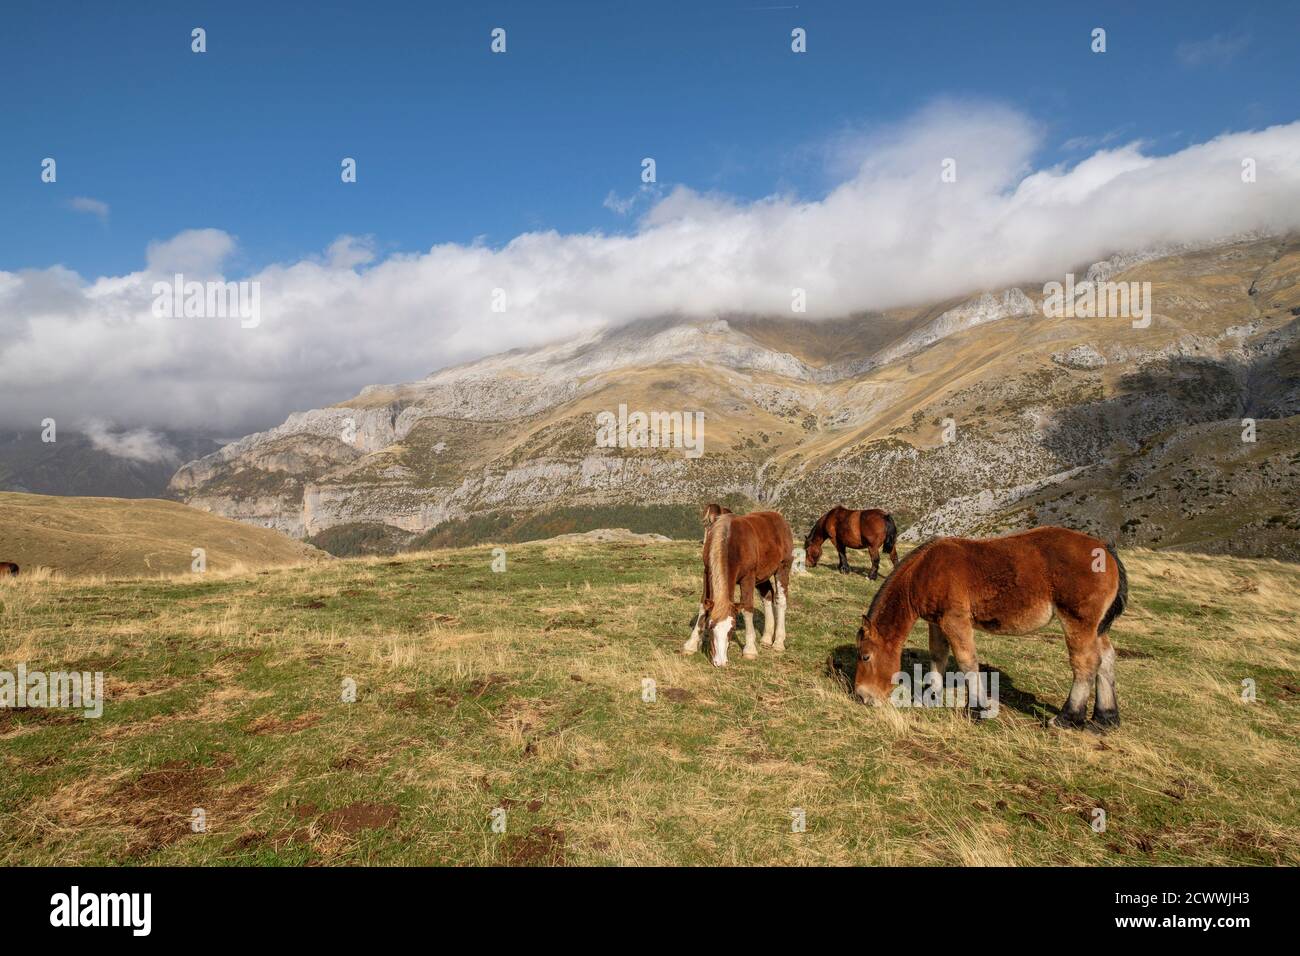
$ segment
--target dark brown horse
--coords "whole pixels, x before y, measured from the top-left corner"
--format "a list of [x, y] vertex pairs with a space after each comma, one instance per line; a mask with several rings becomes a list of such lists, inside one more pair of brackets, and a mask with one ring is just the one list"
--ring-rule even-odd
[[11, 562], [0, 562], [0, 576], [17, 576], [19, 573], [19, 565]]
[[[706, 533], [703, 551], [703, 588], [701, 606], [713, 636], [712, 662], [716, 666], [726, 666], [728, 637], [733, 625], [733, 617], [738, 606], [744, 619], [746, 633], [743, 656], [751, 659], [758, 655], [753, 624], [754, 594], [756, 587], [763, 599], [765, 618], [762, 643], [778, 651], [785, 650], [785, 619], [790, 571], [793, 561], [793, 536], [784, 518], [776, 512], [757, 512], [747, 515], [723, 514], [716, 518]], [[696, 624], [682, 651], [694, 654], [700, 648], [700, 619]], [[732, 600], [737, 584], [740, 588], [740, 602]]]
[[1059, 527], [1045, 527], [991, 539], [937, 538], [912, 551], [879, 588], [858, 632], [859, 657], [854, 690], [863, 700], [878, 703], [888, 699], [909, 631], [918, 618], [928, 622], [932, 673], [943, 675], [950, 648], [964, 674], [979, 674], [973, 631], [1020, 636], [1044, 626], [1056, 614], [1064, 631], [1075, 682], [1061, 713], [1052, 722], [1059, 727], [1082, 727], [1095, 684], [1094, 723], [1103, 727], [1119, 725], [1114, 668], [1116, 653], [1106, 634], [1127, 603], [1127, 578], [1124, 566], [1113, 548], [1086, 534]]
[[896, 550], [897, 528], [891, 515], [879, 509], [850, 510], [838, 505], [819, 518], [805, 539], [804, 544], [807, 567], [814, 568], [820, 559], [824, 542], [828, 540], [836, 547], [839, 559], [838, 570], [844, 574], [850, 571], [846, 553], [846, 549], [868, 549], [872, 561], [869, 579], [877, 579], [881, 552], [888, 553], [893, 568], [899, 564]]

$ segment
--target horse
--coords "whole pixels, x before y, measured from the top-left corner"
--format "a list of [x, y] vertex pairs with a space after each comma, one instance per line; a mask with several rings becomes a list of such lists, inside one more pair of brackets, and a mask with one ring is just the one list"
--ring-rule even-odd
[[[745, 622], [745, 640], [742, 655], [749, 660], [758, 656], [753, 623], [754, 593], [756, 586], [763, 600], [765, 617], [762, 644], [779, 652], [784, 650], [786, 637], [785, 620], [790, 571], [793, 561], [793, 536], [785, 519], [776, 512], [758, 512], [746, 515], [723, 514], [716, 518], [706, 533], [702, 555], [703, 573], [702, 613], [683, 648], [683, 653], [692, 654], [700, 649], [700, 621], [706, 617], [713, 636], [712, 664], [726, 667], [728, 636], [732, 628], [735, 610], [738, 606]], [[741, 592], [738, 604], [732, 600], [737, 583]]]
[[706, 531], [721, 514], [733, 514], [733, 510], [715, 503], [709, 503], [703, 510], [701, 517]]
[[[1044, 527], [990, 539], [935, 538], [908, 554], [876, 592], [857, 634], [859, 658], [854, 681], [855, 693], [865, 702], [880, 703], [888, 699], [909, 631], [918, 618], [928, 622], [932, 678], [942, 679], [950, 648], [968, 680], [979, 674], [973, 630], [994, 634], [1024, 635], [1047, 624], [1055, 613], [1063, 628], [1074, 679], [1068, 699], [1052, 725], [1062, 728], [1084, 727], [1089, 699], [1095, 686], [1094, 725], [1103, 729], [1120, 724], [1115, 685], [1115, 652], [1107, 631], [1128, 605], [1127, 571], [1113, 547], [1089, 535], [1062, 527]], [[975, 708], [987, 706], [977, 686]]]
[[[721, 514], [733, 514], [732, 510], [716, 503], [711, 503], [705, 506], [701, 514], [701, 519], [706, 535], [709, 528]], [[693, 633], [697, 632], [700, 624], [707, 612], [706, 608], [701, 603], [693, 627]]]
[[0, 562], [0, 576], [17, 576], [19, 573], [19, 565], [12, 562]]
[[897, 567], [899, 561], [896, 549], [897, 527], [891, 515], [879, 509], [851, 510], [837, 505], [818, 519], [804, 541], [807, 568], [814, 568], [820, 559], [824, 540], [830, 540], [837, 550], [839, 559], [838, 570], [844, 574], [850, 571], [846, 554], [847, 548], [868, 549], [872, 561], [869, 579], [876, 580], [882, 551], [891, 558], [891, 569]]

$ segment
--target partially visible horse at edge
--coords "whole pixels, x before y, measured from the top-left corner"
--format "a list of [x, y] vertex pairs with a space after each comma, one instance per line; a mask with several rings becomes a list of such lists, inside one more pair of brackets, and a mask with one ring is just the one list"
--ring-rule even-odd
[[838, 570], [844, 574], [850, 571], [846, 553], [846, 549], [868, 549], [872, 562], [868, 577], [873, 580], [877, 579], [881, 553], [889, 554], [892, 568], [897, 568], [899, 561], [896, 549], [897, 527], [891, 515], [880, 509], [852, 510], [837, 505], [818, 519], [804, 541], [807, 568], [814, 568], [820, 559], [824, 542], [828, 540], [835, 546], [839, 559]]
[[12, 562], [0, 562], [0, 576], [17, 576], [19, 573], [19, 565]]
[[[1120, 724], [1114, 671], [1116, 652], [1107, 635], [1112, 624], [1125, 610], [1128, 594], [1126, 569], [1113, 548], [1090, 535], [1059, 527], [1044, 527], [991, 539], [935, 538], [908, 554], [877, 591], [857, 633], [859, 658], [854, 681], [855, 693], [865, 702], [882, 703], [889, 698], [894, 675], [900, 671], [902, 648], [915, 621], [928, 621], [932, 674], [942, 675], [951, 649], [963, 673], [979, 674], [973, 630], [1002, 635], [1024, 635], [1045, 626], [1055, 614], [1062, 624], [1074, 678], [1069, 696], [1052, 725], [1075, 729], [1085, 725], [1088, 702], [1095, 688], [1094, 724], [1102, 729]], [[986, 707], [981, 689], [972, 707]]]
[[[790, 572], [793, 562], [793, 536], [784, 518], [776, 512], [758, 512], [747, 515], [720, 514], [706, 532], [702, 555], [703, 571], [702, 613], [683, 648], [684, 653], [695, 653], [700, 648], [701, 624], [706, 617], [713, 641], [711, 660], [715, 666], [726, 666], [728, 641], [736, 608], [740, 609], [745, 625], [745, 640], [742, 656], [753, 659], [758, 656], [753, 623], [754, 590], [762, 596], [765, 617], [762, 644], [783, 652], [786, 638], [785, 620]], [[732, 600], [737, 584], [740, 588], [740, 602]]]

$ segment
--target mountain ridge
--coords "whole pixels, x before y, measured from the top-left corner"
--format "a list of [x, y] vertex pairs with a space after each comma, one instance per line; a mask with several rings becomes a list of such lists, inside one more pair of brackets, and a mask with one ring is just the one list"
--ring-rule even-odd
[[[396, 542], [490, 515], [609, 506], [689, 509], [711, 498], [783, 507], [798, 524], [838, 500], [888, 506], [924, 533], [986, 533], [1049, 519], [1157, 548], [1199, 538], [1222, 517], [1143, 518], [1110, 470], [1153, 452], [1170, 431], [1219, 422], [1201, 443], [1227, 471], [1218, 477], [1230, 497], [1249, 469], [1269, 488], [1258, 508], [1238, 509], [1240, 523], [1215, 531], [1217, 544], [1233, 553], [1296, 556], [1300, 518], [1292, 511], [1262, 512], [1295, 489], [1297, 389], [1296, 316], [1300, 314], [1300, 243], [1293, 237], [1248, 238], [1215, 245], [1113, 257], [1089, 268], [1083, 281], [1151, 281], [1154, 310], [1149, 328], [1134, 328], [1127, 319], [1045, 318], [1041, 292], [1027, 284], [919, 307], [819, 321], [773, 316], [654, 317], [561, 343], [491, 356], [402, 385], [372, 385], [347, 402], [292, 415], [280, 426], [239, 440], [176, 471], [171, 492], [197, 507], [308, 538], [341, 527], [384, 526]], [[620, 407], [648, 410], [703, 410], [707, 424], [704, 456], [695, 461], [658, 449], [596, 448], [594, 415]], [[1221, 441], [1251, 411], [1270, 423], [1246, 456]], [[1160, 502], [1178, 500], [1177, 485], [1194, 480], [1196, 450], [1188, 449], [1178, 477], [1161, 468]], [[1060, 497], [1080, 482], [1093, 490], [1083, 501]]]

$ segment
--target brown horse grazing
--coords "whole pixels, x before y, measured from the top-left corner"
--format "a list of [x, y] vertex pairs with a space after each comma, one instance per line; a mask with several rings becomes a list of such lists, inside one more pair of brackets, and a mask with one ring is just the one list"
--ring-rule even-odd
[[704, 507], [701, 517], [703, 524], [706, 530], [710, 527], [719, 516], [723, 514], [733, 514], [732, 510], [715, 503], [710, 503]]
[[19, 565], [11, 562], [0, 562], [0, 576], [17, 576], [19, 573]]
[[[762, 643], [778, 651], [784, 650], [786, 634], [785, 619], [790, 572], [793, 561], [793, 538], [786, 520], [776, 512], [758, 512], [742, 516], [723, 514], [715, 520], [706, 533], [702, 557], [704, 567], [702, 606], [713, 636], [712, 664], [726, 666], [728, 637], [732, 628], [735, 609], [739, 607], [745, 622], [744, 658], [754, 658], [758, 655], [753, 624], [754, 591], [756, 586], [763, 599], [765, 618]], [[694, 654], [700, 648], [700, 624], [698, 620], [682, 650]], [[741, 592], [738, 604], [732, 600], [737, 583]]]
[[808, 568], [814, 568], [820, 559], [824, 540], [829, 540], [837, 549], [839, 560], [838, 570], [843, 573], [850, 572], [845, 549], [868, 549], [872, 562], [869, 579], [876, 580], [882, 551], [890, 556], [892, 568], [898, 566], [898, 558], [896, 548], [897, 528], [891, 515], [879, 509], [850, 510], [838, 504], [818, 520], [803, 542]]
[[[972, 631], [1021, 636], [1043, 626], [1055, 615], [1061, 620], [1075, 682], [1054, 726], [1081, 728], [1095, 683], [1096, 699], [1093, 721], [1102, 727], [1119, 725], [1114, 668], [1116, 653], [1106, 634], [1127, 603], [1126, 569], [1113, 549], [1090, 535], [1059, 527], [1043, 527], [1002, 537], [978, 540], [951, 537], [933, 539], [909, 554], [879, 588], [859, 629], [855, 691], [862, 700], [880, 703], [889, 697], [894, 676], [900, 671], [902, 648], [917, 618], [928, 621], [932, 674], [942, 675], [951, 648], [963, 673], [979, 673]], [[983, 707], [987, 702], [978, 699], [973, 706]]]
[[[733, 514], [732, 510], [715, 503], [709, 503], [702, 511], [701, 518], [706, 535], [709, 527], [723, 514]], [[693, 627], [693, 634], [698, 632], [699, 626], [708, 610], [701, 603]]]

